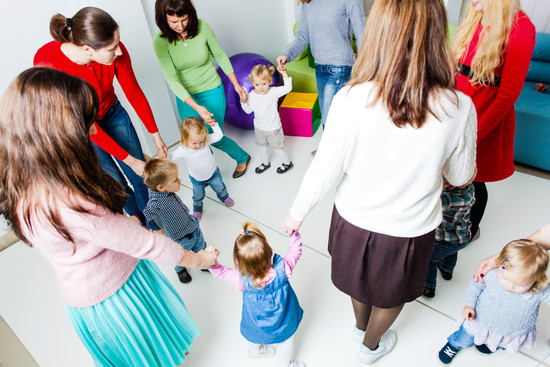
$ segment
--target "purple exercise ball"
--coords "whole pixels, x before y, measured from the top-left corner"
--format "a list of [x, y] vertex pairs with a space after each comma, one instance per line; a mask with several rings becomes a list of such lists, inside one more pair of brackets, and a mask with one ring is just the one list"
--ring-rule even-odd
[[[242, 109], [240, 103], [240, 99], [227, 75], [218, 67], [217, 71], [222, 80], [226, 97], [226, 101], [225, 122], [242, 129], [253, 130], [253, 123], [254, 113], [246, 114]], [[252, 84], [248, 77], [251, 70], [255, 65], [262, 64], [269, 66], [274, 65], [266, 58], [260, 55], [253, 53], [241, 53], [230, 57], [229, 59], [232, 65], [238, 81], [241, 86], [249, 93], [253, 90]], [[276, 71], [272, 78], [272, 86], [281, 86], [283, 83], [281, 75]]]

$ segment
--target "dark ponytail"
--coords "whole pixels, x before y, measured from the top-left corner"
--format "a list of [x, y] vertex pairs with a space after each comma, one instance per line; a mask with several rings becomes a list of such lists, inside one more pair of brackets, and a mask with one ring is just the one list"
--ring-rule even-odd
[[50, 33], [55, 40], [62, 43], [69, 42], [79, 46], [87, 45], [95, 49], [106, 47], [114, 41], [115, 36], [115, 32], [118, 28], [118, 24], [107, 12], [95, 7], [85, 7], [80, 10], [71, 18], [67, 18], [60, 14], [55, 15], [51, 18], [50, 25]]

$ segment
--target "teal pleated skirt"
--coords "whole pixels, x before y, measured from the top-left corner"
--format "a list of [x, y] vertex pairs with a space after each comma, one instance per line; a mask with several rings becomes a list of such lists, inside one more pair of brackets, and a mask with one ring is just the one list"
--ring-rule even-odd
[[200, 331], [188, 312], [182, 300], [155, 264], [146, 260], [140, 260], [134, 271], [124, 285], [112, 296], [99, 304], [84, 308], [77, 308], [66, 305], [66, 311], [75, 330], [94, 360], [96, 366], [112, 366], [121, 367], [126, 366], [161, 367], [181, 365], [194, 338], [200, 335]]

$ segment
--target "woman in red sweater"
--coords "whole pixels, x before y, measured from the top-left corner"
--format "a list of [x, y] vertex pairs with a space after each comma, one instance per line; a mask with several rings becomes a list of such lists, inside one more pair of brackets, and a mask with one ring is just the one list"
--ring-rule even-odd
[[[124, 187], [129, 198], [123, 209], [128, 215], [133, 216], [145, 208], [148, 200], [148, 190], [141, 177], [145, 160], [139, 140], [128, 114], [118, 100], [113, 87], [113, 78], [116, 77], [127, 98], [152, 137], [157, 149], [157, 155], [163, 159], [167, 156], [167, 148], [160, 135], [149, 104], [135, 77], [128, 52], [120, 40], [118, 25], [110, 15], [101, 9], [90, 7], [85, 7], [77, 12], [72, 19], [58, 14], [50, 20], [50, 32], [54, 40], [39, 48], [34, 58], [34, 65], [50, 67], [84, 79], [94, 86], [100, 100], [100, 108], [96, 123], [97, 133], [91, 138], [102, 168], [119, 182]], [[150, 229], [160, 229], [153, 223], [149, 223]], [[134, 189], [128, 186], [124, 174]]]
[[487, 189], [485, 183], [502, 180], [514, 173], [513, 151], [515, 124], [515, 114], [514, 105], [520, 94], [525, 80], [535, 43], [535, 27], [520, 7], [520, 0], [473, 0], [471, 8], [458, 30], [452, 46], [453, 59], [458, 69], [456, 76], [456, 88], [471, 97], [476, 107], [478, 122], [477, 153], [477, 164], [478, 172], [474, 181], [476, 201], [471, 213], [472, 226], [471, 230], [472, 236], [476, 236], [488, 199]]

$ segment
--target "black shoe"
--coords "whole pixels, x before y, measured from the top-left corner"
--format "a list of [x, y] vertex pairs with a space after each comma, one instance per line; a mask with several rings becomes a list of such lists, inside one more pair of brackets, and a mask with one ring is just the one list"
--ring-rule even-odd
[[176, 274], [178, 274], [178, 277], [181, 283], [186, 284], [190, 283], [192, 281], [192, 277], [191, 276], [188, 272], [185, 268]]
[[255, 172], [258, 174], [262, 173], [271, 167], [270, 163], [269, 163], [266, 165], [262, 163], [261, 165], [255, 168]]
[[293, 163], [291, 162], [288, 164], [284, 164], [283, 162], [282, 166], [277, 168], [277, 173], [282, 174], [286, 172], [292, 168], [293, 167]]
[[482, 354], [487, 355], [494, 353], [488, 348], [486, 344], [481, 344], [483, 345], [475, 345], [476, 350]]
[[447, 343], [439, 352], [439, 359], [443, 364], [447, 365], [451, 363], [456, 354], [459, 350], [460, 349], [456, 349], [447, 342]]
[[209, 272], [209, 270], [207, 269], [201, 269], [201, 271], [205, 272]]
[[246, 172], [248, 168], [251, 158], [250, 154], [247, 160], [245, 168], [241, 171], [237, 171], [237, 169], [236, 168], [232, 176], [234, 178], [238, 178], [244, 175]]
[[451, 280], [453, 275], [453, 273], [452, 272], [448, 272], [444, 270], [438, 265], [438, 268], [441, 273], [442, 276], [444, 280]]
[[427, 297], [428, 298], [434, 298], [435, 296], [435, 288], [432, 288], [424, 287], [423, 296]]

